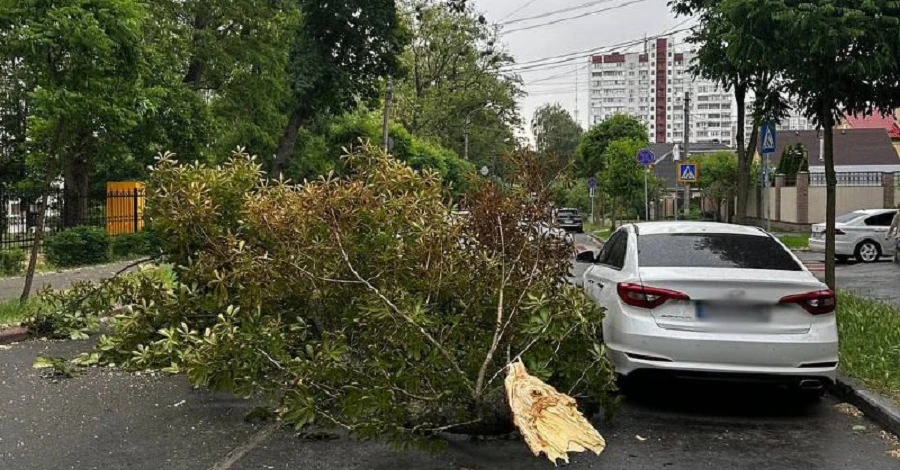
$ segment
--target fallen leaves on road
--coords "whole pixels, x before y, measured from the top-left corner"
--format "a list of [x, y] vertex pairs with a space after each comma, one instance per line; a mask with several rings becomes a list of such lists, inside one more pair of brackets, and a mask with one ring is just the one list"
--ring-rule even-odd
[[859, 409], [852, 405], [847, 403], [841, 403], [836, 405], [835, 404], [835, 409], [839, 412], [846, 415], [854, 417], [862, 417], [863, 413]]
[[887, 452], [889, 456], [894, 457], [892, 458], [900, 459], [900, 448], [890, 451]]
[[606, 447], [605, 440], [578, 410], [576, 401], [569, 396], [561, 393], [551, 386], [528, 374], [524, 365], [520, 360], [509, 366], [508, 374], [505, 380], [507, 399], [514, 418], [514, 423], [520, 431], [531, 451], [537, 456], [542, 452], [556, 465], [558, 458], [569, 464], [568, 452], [581, 452], [589, 450], [599, 455]]

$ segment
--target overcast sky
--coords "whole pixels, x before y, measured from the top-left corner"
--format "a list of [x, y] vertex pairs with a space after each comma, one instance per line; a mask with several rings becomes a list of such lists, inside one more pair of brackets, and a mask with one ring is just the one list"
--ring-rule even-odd
[[[652, 36], [684, 27], [685, 18], [676, 18], [666, 6], [667, 0], [473, 0], [475, 8], [484, 14], [489, 22], [501, 24], [501, 40], [518, 63], [594, 49], [640, 39], [645, 35]], [[578, 58], [549, 68], [521, 72], [528, 95], [520, 101], [522, 115], [528, 124], [535, 108], [545, 103], [558, 102], [574, 115], [576, 108], [576, 68], [578, 68], [578, 118], [583, 127], [588, 121], [587, 71], [584, 67], [587, 62], [586, 54], [579, 54]], [[513, 29], [532, 26], [562, 20], [557, 23], [517, 32]], [[543, 16], [533, 20], [504, 24], [503, 23], [534, 16]], [[551, 15], [545, 13], [571, 8], [568, 12]], [[582, 8], [575, 8], [582, 5], [589, 5]]]

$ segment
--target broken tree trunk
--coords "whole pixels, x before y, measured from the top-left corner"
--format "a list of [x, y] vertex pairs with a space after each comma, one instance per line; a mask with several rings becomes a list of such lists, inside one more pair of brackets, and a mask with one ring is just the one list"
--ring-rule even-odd
[[559, 458], [568, 463], [568, 452], [581, 452], [589, 450], [599, 455], [605, 448], [605, 440], [578, 410], [576, 401], [571, 397], [561, 393], [551, 386], [528, 374], [524, 364], [520, 361], [510, 364], [505, 382], [507, 400], [513, 414], [515, 426], [519, 429], [531, 451], [537, 456], [542, 452], [555, 464]]

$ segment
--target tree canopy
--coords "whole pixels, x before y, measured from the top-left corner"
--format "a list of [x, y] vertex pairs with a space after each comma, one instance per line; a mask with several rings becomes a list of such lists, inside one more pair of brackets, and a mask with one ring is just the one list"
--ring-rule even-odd
[[623, 114], [617, 114], [598, 124], [583, 134], [576, 150], [576, 172], [578, 176], [591, 177], [600, 174], [606, 166], [606, 154], [607, 148], [613, 141], [623, 139], [640, 142], [640, 147], [648, 144], [648, 132], [646, 126], [637, 118]]

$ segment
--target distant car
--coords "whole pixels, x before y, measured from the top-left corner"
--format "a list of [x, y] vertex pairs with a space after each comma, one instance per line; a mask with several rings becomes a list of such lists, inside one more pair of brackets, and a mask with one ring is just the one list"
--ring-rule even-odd
[[678, 377], [779, 382], [818, 398], [824, 387], [834, 381], [838, 359], [838, 335], [835, 316], [836, 296], [821, 282], [776, 238], [758, 228], [702, 222], [662, 222], [625, 225], [612, 235], [599, 254], [579, 252], [578, 261], [593, 263], [584, 274], [583, 288], [607, 313], [603, 321], [603, 337], [617, 374], [626, 378], [637, 372], [655, 372]]
[[556, 217], [557, 225], [564, 230], [569, 231], [573, 231], [579, 233], [583, 233], [584, 230], [583, 225], [583, 218], [578, 209], [572, 208], [562, 208], [557, 210]]
[[[892, 257], [897, 246], [887, 239], [887, 232], [898, 209], [872, 209], [856, 211], [836, 217], [835, 256], [838, 261], [845, 261], [854, 256], [860, 263], [870, 263], [878, 261], [882, 257]], [[813, 252], [825, 252], [825, 224], [814, 224], [812, 228], [812, 232], [809, 241], [809, 249]]]

